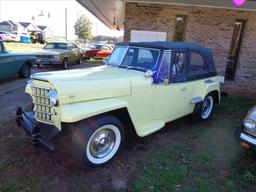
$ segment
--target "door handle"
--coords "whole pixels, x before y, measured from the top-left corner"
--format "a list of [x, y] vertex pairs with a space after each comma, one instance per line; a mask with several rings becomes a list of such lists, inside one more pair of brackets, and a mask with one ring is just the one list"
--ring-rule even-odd
[[184, 88], [183, 88], [179, 91], [186, 91], [187, 90], [185, 86]]

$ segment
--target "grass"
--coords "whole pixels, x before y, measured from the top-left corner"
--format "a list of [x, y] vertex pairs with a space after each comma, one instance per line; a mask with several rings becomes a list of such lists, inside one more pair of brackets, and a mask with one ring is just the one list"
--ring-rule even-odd
[[12, 52], [31, 52], [38, 51], [38, 50], [42, 49], [43, 45], [39, 44], [34, 44], [18, 43], [5, 43], [5, 45], [6, 49]]
[[130, 191], [153, 191], [172, 191], [195, 192], [235, 191], [250, 191], [254, 184], [256, 184], [256, 171], [255, 154], [251, 152], [240, 150], [239, 143], [234, 137], [234, 132], [240, 125], [249, 108], [256, 104], [255, 100], [241, 97], [230, 97], [222, 99], [222, 103], [218, 107], [215, 112], [215, 120], [204, 123], [192, 123], [189, 127], [188, 135], [184, 136], [179, 144], [167, 149], [160, 149], [154, 153], [148, 162], [141, 162], [143, 168], [138, 174], [136, 178], [131, 185]]
[[5, 184], [1, 187], [0, 192], [32, 192], [36, 191], [38, 192], [42, 192], [44, 191], [43, 186], [44, 185], [40, 183], [38, 178], [35, 176], [28, 176], [30, 177], [25, 177], [17, 179], [15, 179], [10, 182]]

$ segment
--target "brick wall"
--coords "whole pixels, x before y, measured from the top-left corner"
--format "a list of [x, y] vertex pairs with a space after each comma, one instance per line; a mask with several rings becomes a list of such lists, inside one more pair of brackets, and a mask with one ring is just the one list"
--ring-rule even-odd
[[167, 40], [173, 40], [176, 17], [182, 15], [187, 16], [187, 23], [185, 36], [185, 40], [198, 43], [210, 48], [213, 50], [216, 67], [220, 75], [224, 75], [226, 68], [233, 32], [234, 24], [237, 19], [243, 19], [247, 20], [245, 28], [244, 37], [241, 48], [239, 61], [237, 67], [235, 80], [231, 82], [226, 82], [223, 87], [225, 91], [236, 94], [245, 95], [256, 96], [256, 13], [254, 12], [233, 10], [228, 9], [206, 8], [191, 6], [166, 5], [154, 4], [126, 3], [124, 29], [124, 41], [129, 41], [131, 30], [139, 30], [154, 31], [167, 32]]

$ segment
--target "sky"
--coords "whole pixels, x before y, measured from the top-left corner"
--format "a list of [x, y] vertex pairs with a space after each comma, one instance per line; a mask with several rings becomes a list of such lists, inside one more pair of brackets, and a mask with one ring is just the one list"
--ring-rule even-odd
[[[99, 35], [120, 36], [124, 35], [122, 31], [111, 30], [101, 22], [88, 11], [78, 3], [74, 0], [0, 0], [0, 21], [8, 20], [12, 20], [18, 22], [32, 22], [32, 17], [34, 16], [36, 25], [47, 25], [53, 31], [55, 36], [65, 36], [65, 7], [68, 11], [68, 39], [72, 40], [76, 39], [74, 28], [74, 24], [80, 15], [84, 14], [90, 19], [93, 24], [92, 31], [93, 36]], [[45, 16], [39, 16], [42, 10]], [[50, 13], [50, 17], [48, 19], [48, 13]]]

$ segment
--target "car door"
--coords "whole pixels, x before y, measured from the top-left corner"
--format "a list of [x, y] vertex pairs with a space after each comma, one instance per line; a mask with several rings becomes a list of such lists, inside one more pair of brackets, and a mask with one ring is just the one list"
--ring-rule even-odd
[[14, 59], [10, 57], [10, 55], [6, 50], [4, 47], [3, 43], [0, 43], [0, 79], [3, 79], [13, 75], [16, 74], [18, 69], [16, 69], [15, 63], [13, 61]]
[[188, 56], [189, 54], [188, 60], [189, 58], [188, 67], [187, 78], [187, 82], [188, 86], [192, 87], [194, 91], [193, 99], [194, 98], [198, 98], [205, 99], [203, 98], [202, 98], [202, 94], [206, 94], [203, 92], [205, 91], [204, 89], [209, 82], [215, 82], [211, 80], [212, 75], [211, 75], [207, 60], [204, 56], [200, 53], [196, 51], [190, 50]]
[[78, 61], [80, 58], [80, 51], [77, 45], [73, 44], [72, 45], [72, 50], [74, 57], [74, 62]]
[[190, 98], [193, 93], [193, 88], [190, 84], [186, 82], [187, 67], [187, 63], [188, 59], [186, 50], [181, 50], [177, 51], [165, 51], [163, 55], [160, 68], [158, 74], [158, 79], [162, 83], [155, 85], [155, 98], [153, 110], [154, 110], [154, 119], [163, 119], [167, 122], [181, 117], [187, 115], [193, 111], [193, 107], [190, 103]]

